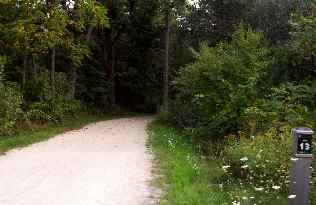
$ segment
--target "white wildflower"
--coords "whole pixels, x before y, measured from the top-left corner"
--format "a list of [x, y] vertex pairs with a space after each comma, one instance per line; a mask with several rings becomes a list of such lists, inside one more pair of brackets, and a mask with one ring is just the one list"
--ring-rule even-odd
[[248, 161], [248, 158], [247, 157], [244, 157], [239, 160], [243, 162]]
[[232, 205], [240, 205], [240, 202], [234, 201], [233, 200]]
[[255, 187], [255, 191], [263, 191], [265, 189], [262, 187], [257, 187], [259, 188]]
[[222, 166], [222, 169], [225, 171], [223, 172], [227, 172], [227, 168], [228, 169], [232, 166], [227, 165], [226, 166]]
[[282, 187], [278, 186], [273, 186], [271, 187], [275, 190], [278, 190]]

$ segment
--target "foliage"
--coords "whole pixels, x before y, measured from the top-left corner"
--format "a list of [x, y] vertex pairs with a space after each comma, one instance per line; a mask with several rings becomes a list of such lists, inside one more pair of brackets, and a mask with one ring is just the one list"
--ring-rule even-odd
[[[254, 201], [259, 204], [266, 204], [269, 198], [273, 198], [280, 193], [288, 193], [290, 172], [289, 168], [292, 149], [291, 144], [292, 144], [291, 129], [288, 125], [281, 133], [276, 128], [272, 128], [264, 133], [252, 137], [242, 136], [240, 140], [235, 140], [241, 137], [229, 136], [228, 139], [229, 144], [227, 148], [226, 161], [225, 165], [223, 166], [226, 173], [227, 181], [225, 181], [226, 185], [237, 179], [242, 182], [241, 186], [252, 187], [252, 192], [258, 192], [264, 195], [265, 200], [259, 198]], [[261, 200], [261, 203], [257, 202]]]
[[214, 180], [221, 174], [217, 166], [216, 162], [207, 162], [199, 157], [201, 153], [198, 152], [198, 148], [190, 143], [185, 136], [177, 131], [173, 128], [164, 125], [158, 122], [154, 122], [151, 126], [150, 144], [152, 147], [156, 157], [156, 165], [155, 169], [162, 178], [157, 178], [154, 183], [156, 184], [157, 188], [167, 191], [161, 200], [161, 204], [166, 205], [184, 205], [227, 204], [232, 204], [228, 194], [222, 192], [216, 184], [213, 184]]
[[291, 22], [292, 28], [291, 37], [291, 41], [289, 45], [292, 56], [290, 60], [294, 67], [297, 67], [297, 73], [301, 72], [306, 73], [304, 77], [309, 77], [315, 73], [315, 69], [316, 61], [315, 63], [316, 49], [316, 41], [315, 43], [316, 35], [316, 4], [315, 2], [310, 10], [307, 15], [294, 15]]
[[0, 56], [0, 134], [12, 133], [15, 129], [17, 126], [18, 122], [22, 120], [23, 118], [23, 113], [21, 108], [22, 102], [22, 96], [20, 92], [18, 91], [17, 87], [14, 83], [6, 82], [4, 78], [2, 73], [4, 64], [5, 64], [5, 58]]
[[261, 131], [265, 131], [271, 127], [275, 127], [278, 129], [283, 129], [282, 127], [287, 124], [293, 126], [312, 126], [312, 121], [310, 120], [310, 116], [313, 112], [315, 105], [314, 99], [316, 94], [312, 85], [304, 84], [300, 84], [286, 83], [288, 84], [283, 84], [278, 87], [273, 87], [270, 89], [270, 93], [265, 96], [265, 98], [258, 99], [255, 103], [247, 108], [244, 113], [243, 118], [244, 123], [243, 130], [251, 135]]
[[260, 92], [260, 88], [257, 88], [260, 82], [260, 78], [266, 71], [269, 64], [269, 59], [267, 58], [268, 50], [264, 45], [263, 37], [261, 33], [256, 33], [241, 26], [234, 34], [232, 42], [222, 42], [212, 49], [204, 45], [197, 61], [193, 64], [186, 66], [182, 71], [176, 81], [176, 86], [177, 96], [170, 117], [174, 123], [184, 128], [193, 129], [199, 134], [204, 135], [211, 135], [215, 136], [229, 132], [238, 131], [242, 125], [241, 117], [247, 108], [254, 103]]

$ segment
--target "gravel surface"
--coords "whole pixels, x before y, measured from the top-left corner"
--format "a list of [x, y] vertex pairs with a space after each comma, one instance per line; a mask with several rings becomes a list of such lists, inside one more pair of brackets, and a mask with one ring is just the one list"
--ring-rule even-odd
[[150, 186], [152, 163], [152, 156], [146, 146], [147, 135], [146, 128], [152, 119], [148, 117], [131, 118], [119, 119], [91, 124], [79, 130], [68, 132], [57, 136], [47, 141], [35, 144], [25, 148], [13, 150], [0, 157], [0, 205], [142, 205], [155, 204], [151, 198], [153, 190]]

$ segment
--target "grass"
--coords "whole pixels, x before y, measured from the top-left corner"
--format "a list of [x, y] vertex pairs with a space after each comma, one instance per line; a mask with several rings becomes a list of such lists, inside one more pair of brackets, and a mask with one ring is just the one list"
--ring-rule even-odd
[[55, 124], [51, 123], [49, 124], [43, 125], [32, 130], [28, 130], [20, 131], [16, 134], [11, 136], [4, 136], [0, 137], [0, 154], [12, 149], [20, 147], [24, 147], [34, 143], [46, 140], [58, 134], [71, 130], [80, 128], [85, 125], [91, 123], [104, 120], [110, 119], [110, 116], [103, 117], [85, 114], [81, 114], [75, 117], [69, 118], [60, 124]]
[[160, 205], [237, 205], [252, 205], [256, 204], [273, 205], [283, 205], [288, 204], [287, 198], [281, 193], [267, 194], [253, 190], [252, 186], [245, 183], [241, 186], [241, 181], [229, 178], [231, 182], [227, 184], [227, 177], [222, 170], [223, 160], [215, 158], [205, 158], [199, 150], [198, 146], [191, 142], [189, 137], [176, 130], [173, 128], [156, 121], [150, 126], [150, 144], [156, 157], [155, 162], [155, 175], [158, 176], [154, 181], [154, 185], [163, 191], [163, 194]]
[[216, 183], [216, 179], [221, 175], [222, 171], [220, 170], [216, 160], [212, 161], [207, 161], [202, 159], [201, 155], [198, 151], [198, 147], [194, 147], [187, 139], [185, 136], [173, 129], [158, 122], [154, 122], [150, 129], [151, 134], [150, 143], [156, 158], [156, 175], [160, 176], [155, 181], [155, 185], [157, 186], [165, 192], [160, 204], [167, 205], [218, 205], [231, 204], [228, 194], [222, 191]]

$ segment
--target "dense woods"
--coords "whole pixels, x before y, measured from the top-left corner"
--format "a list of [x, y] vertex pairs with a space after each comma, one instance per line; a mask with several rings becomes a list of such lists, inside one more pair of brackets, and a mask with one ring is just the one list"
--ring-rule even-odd
[[[315, 129], [316, 116], [316, 2], [312, 0], [201, 0], [197, 1], [175, 0], [50, 0], [43, 1], [32, 0], [0, 0], [0, 133], [4, 138], [23, 128], [28, 128], [35, 124], [43, 124], [49, 122], [60, 123], [67, 116], [82, 112], [105, 114], [121, 108], [136, 112], [155, 113], [159, 112], [162, 120], [183, 131], [192, 142], [201, 146], [202, 154], [221, 158], [225, 168], [224, 183], [243, 182], [240, 189], [246, 188], [251, 194], [254, 190], [243, 187], [250, 184], [266, 190], [257, 204], [283, 204], [288, 192], [290, 144], [290, 129], [295, 126], [308, 126]], [[274, 196], [275, 186], [280, 194], [280, 201], [271, 201]], [[240, 161], [245, 155], [247, 160]]]

